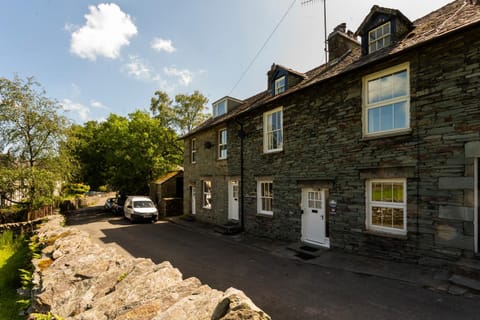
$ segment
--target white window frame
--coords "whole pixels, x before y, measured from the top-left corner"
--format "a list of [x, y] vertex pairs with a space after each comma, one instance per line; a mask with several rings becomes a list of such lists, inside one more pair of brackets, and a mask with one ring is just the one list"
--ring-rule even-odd
[[197, 153], [196, 144], [196, 139], [194, 138], [192, 139], [191, 140], [191, 162], [192, 164], [196, 163], [196, 151]]
[[[228, 137], [228, 133], [226, 128], [223, 128], [218, 131], [218, 159], [221, 160], [227, 159], [228, 154], [227, 153], [227, 147]], [[225, 133], [225, 141], [223, 141], [223, 137], [222, 133]], [[222, 154], [222, 151], [224, 151], [224, 154]]]
[[[375, 231], [384, 233], [388, 233], [396, 235], [407, 235], [407, 181], [404, 177], [400, 179], [371, 179], [366, 181], [366, 226], [367, 230]], [[372, 187], [374, 183], [403, 183], [403, 201], [401, 202], [372, 201]], [[377, 207], [399, 209], [403, 209], [403, 225], [402, 229], [398, 228], [376, 225], [373, 224], [372, 211], [373, 207]]]
[[[364, 137], [370, 137], [399, 134], [411, 131], [410, 124], [410, 74], [409, 63], [407, 62], [363, 77], [363, 92], [362, 103], [363, 133]], [[373, 109], [380, 108], [393, 104], [405, 102], [406, 123], [404, 128], [396, 128], [369, 132], [369, 111]], [[383, 100], [371, 103], [369, 103], [369, 91], [368, 86], [369, 82], [390, 76], [403, 71], [406, 71], [406, 81], [407, 83], [406, 94], [398, 97]]]
[[211, 180], [202, 180], [202, 207], [205, 209], [211, 209], [212, 207], [212, 202], [211, 204], [212, 196], [212, 184]]
[[[391, 26], [392, 26], [390, 21], [389, 21], [373, 29], [368, 32], [368, 52], [371, 53], [382, 49], [388, 46], [392, 43], [392, 31]], [[385, 28], [387, 31], [386, 33], [384, 32]]]
[[[274, 197], [273, 192], [273, 181], [271, 180], [261, 180], [257, 181], [257, 212], [260, 214], [273, 216], [273, 201]], [[263, 202], [264, 198], [265, 200], [270, 199], [270, 209], [272, 210], [265, 210], [264, 205], [263, 207]], [[266, 185], [269, 184], [271, 188], [271, 193], [270, 195], [264, 194], [264, 185]]]
[[[228, 100], [224, 99], [220, 101], [219, 101], [214, 104], [213, 105], [213, 117], [217, 117], [227, 113], [227, 101]], [[224, 109], [222, 113], [219, 113], [219, 107], [220, 105], [224, 105]]]
[[[269, 153], [282, 151], [283, 149], [284, 136], [283, 131], [283, 106], [278, 108], [274, 109], [264, 113], [263, 116], [263, 145], [264, 153]], [[268, 126], [270, 117], [276, 113], [280, 113], [280, 119], [281, 125], [280, 129], [273, 130], [269, 130]], [[275, 148], [269, 144], [270, 140], [274, 141], [273, 140], [273, 134], [280, 132], [281, 142]]]
[[275, 95], [277, 95], [286, 91], [286, 76], [282, 76], [274, 80], [274, 91]]

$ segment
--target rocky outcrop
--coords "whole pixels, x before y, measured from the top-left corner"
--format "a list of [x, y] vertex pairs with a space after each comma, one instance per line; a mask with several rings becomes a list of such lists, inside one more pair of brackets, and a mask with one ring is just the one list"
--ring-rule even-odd
[[241, 291], [231, 288], [224, 292], [213, 289], [203, 284], [196, 278], [183, 279], [181, 272], [168, 262], [156, 264], [149, 259], [130, 257], [119, 253], [113, 248], [101, 246], [92, 242], [87, 233], [71, 228], [61, 227], [63, 216], [53, 216], [37, 230], [38, 236], [43, 246], [41, 257], [34, 260], [35, 269], [32, 313], [45, 313], [50, 312], [65, 319], [80, 319], [84, 320], [131, 319], [206, 319], [210, 320], [231, 319], [271, 319], [261, 310]]

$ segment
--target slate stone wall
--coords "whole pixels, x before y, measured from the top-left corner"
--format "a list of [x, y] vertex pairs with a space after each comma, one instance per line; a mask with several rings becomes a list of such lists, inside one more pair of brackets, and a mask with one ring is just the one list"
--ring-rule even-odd
[[[249, 113], [238, 120], [244, 124], [244, 200], [245, 226], [247, 231], [267, 237], [296, 241], [301, 238], [301, 185], [304, 180], [320, 186], [327, 181], [333, 181], [327, 201], [334, 198], [338, 203], [336, 215], [327, 217], [331, 247], [348, 251], [406, 261], [434, 264], [472, 254], [474, 241], [473, 209], [473, 163], [476, 150], [480, 148], [470, 143], [480, 143], [480, 32], [474, 32], [452, 36], [429, 46], [418, 48], [393, 59], [362, 68], [284, 97]], [[409, 61], [411, 92], [410, 115], [411, 131], [401, 135], [371, 139], [362, 138], [362, 77]], [[407, 236], [386, 236], [366, 231], [365, 187], [368, 178], [407, 178]], [[283, 106], [284, 134], [284, 147], [281, 153], [263, 154], [263, 112]], [[274, 215], [270, 217], [257, 215], [256, 181], [263, 178], [273, 179], [274, 203]], [[228, 175], [240, 175], [240, 142], [236, 134], [229, 134]], [[240, 128], [236, 122], [230, 122], [229, 132], [237, 132]], [[468, 147], [470, 151], [474, 156], [465, 154]]]
[[[201, 132], [193, 136], [196, 140], [197, 151], [196, 154], [196, 163], [191, 163], [191, 138], [185, 139], [184, 147], [184, 195], [183, 206], [184, 214], [191, 214], [192, 205], [191, 192], [191, 187], [195, 187], [196, 193], [195, 201], [196, 205], [196, 213], [195, 217], [197, 220], [219, 225], [227, 222], [228, 201], [227, 180], [227, 160], [218, 160], [218, 130], [226, 127], [226, 125], [212, 128], [206, 131]], [[210, 180], [212, 183], [212, 209], [203, 208], [202, 199], [202, 180]]]

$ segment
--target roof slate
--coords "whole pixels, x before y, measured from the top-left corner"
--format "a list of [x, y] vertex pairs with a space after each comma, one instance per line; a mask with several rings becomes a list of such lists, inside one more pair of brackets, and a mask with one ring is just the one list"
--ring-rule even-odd
[[[273, 96], [266, 90], [259, 93], [245, 100], [243, 104], [231, 112], [219, 117], [209, 119], [182, 137], [184, 139], [194, 134], [224, 122], [228, 120], [237, 118], [241, 114], [246, 113], [263, 105], [302, 89], [325, 80], [354, 70], [380, 60], [434, 40], [452, 32], [480, 23], [480, 4], [476, 4], [476, 0], [456, 0], [425, 16], [414, 21], [412, 30], [402, 39], [390, 46], [365, 56], [361, 56], [361, 52], [360, 48], [349, 50], [341, 57], [313, 69], [305, 73], [294, 71], [298, 74], [305, 75], [305, 78], [298, 84], [290, 88], [281, 94]], [[377, 6], [373, 6], [369, 15], [376, 10], [393, 10], [392, 12], [399, 11], [394, 9], [381, 8]], [[292, 72], [294, 70], [281, 66], [283, 68]], [[362, 25], [366, 23], [365, 19]]]

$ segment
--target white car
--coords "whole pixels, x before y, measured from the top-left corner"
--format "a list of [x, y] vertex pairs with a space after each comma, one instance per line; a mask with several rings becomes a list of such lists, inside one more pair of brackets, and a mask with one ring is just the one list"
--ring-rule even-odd
[[123, 208], [124, 212], [124, 216], [132, 222], [142, 220], [149, 220], [153, 222], [158, 221], [158, 211], [153, 202], [150, 198], [143, 196], [129, 196], [126, 200]]

